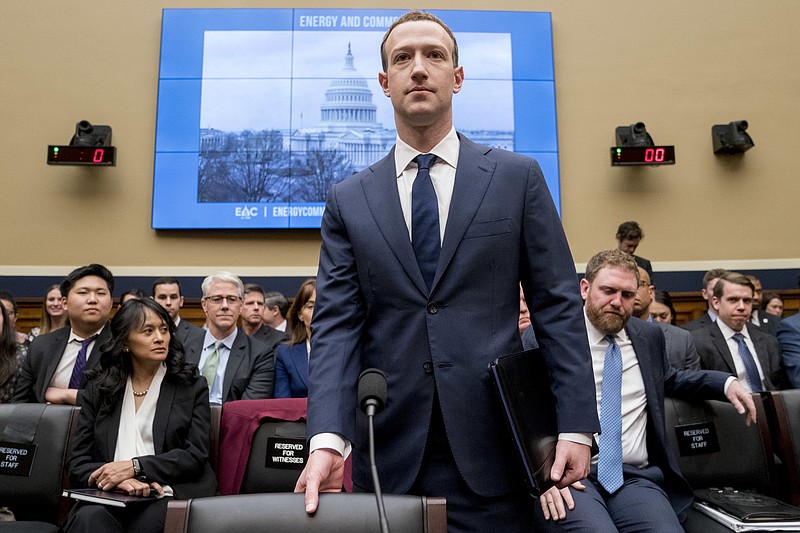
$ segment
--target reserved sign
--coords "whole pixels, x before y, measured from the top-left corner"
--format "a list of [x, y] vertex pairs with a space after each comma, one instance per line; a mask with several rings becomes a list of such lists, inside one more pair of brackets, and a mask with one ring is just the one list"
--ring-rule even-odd
[[0, 441], [0, 475], [30, 476], [31, 471], [36, 449], [36, 445], [32, 444], [5, 442]]

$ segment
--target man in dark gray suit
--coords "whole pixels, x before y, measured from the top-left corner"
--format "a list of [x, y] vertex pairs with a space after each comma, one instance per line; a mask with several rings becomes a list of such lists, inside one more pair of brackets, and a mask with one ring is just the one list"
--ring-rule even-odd
[[263, 313], [265, 309], [265, 294], [263, 288], [256, 284], [249, 284], [244, 285], [244, 298], [242, 316], [242, 330], [249, 336], [262, 342], [268, 346], [271, 353], [282, 342], [288, 339], [288, 335], [284, 332], [278, 330], [263, 323]]
[[777, 317], [768, 313], [760, 311], [760, 306], [762, 295], [762, 285], [759, 279], [755, 275], [749, 274], [745, 275], [753, 283], [754, 289], [754, 296], [752, 306], [752, 313], [750, 319], [750, 323], [758, 327], [764, 332], [773, 335], [777, 335], [778, 326], [781, 320]]
[[646, 270], [637, 264], [639, 275], [639, 284], [633, 308], [633, 316], [648, 322], [653, 322], [659, 326], [664, 333], [666, 344], [666, 350], [669, 362], [675, 369], [700, 370], [700, 361], [690, 332], [667, 323], [653, 321], [648, 308], [654, 297], [654, 287]]
[[75, 404], [78, 390], [85, 385], [84, 372], [96, 365], [100, 357], [100, 348], [111, 336], [107, 323], [111, 312], [114, 281], [112, 273], [103, 265], [91, 264], [72, 271], [61, 284], [62, 304], [68, 314], [70, 326], [38, 337], [31, 343], [28, 356], [23, 362], [12, 401], [16, 403], [50, 403]]
[[681, 326], [682, 328], [690, 331], [702, 328], [712, 324], [716, 321], [717, 317], [716, 313], [713, 309], [711, 303], [714, 288], [719, 278], [727, 271], [724, 269], [711, 269], [704, 274], [703, 279], [703, 287], [700, 293], [707, 303], [707, 312], [698, 318], [686, 323]]
[[152, 289], [152, 298], [166, 309], [174, 323], [176, 327], [176, 335], [185, 347], [187, 343], [204, 335], [203, 329], [181, 318], [179, 313], [184, 304], [184, 300], [178, 279], [173, 277], [161, 277], [154, 281]]
[[187, 344], [186, 349], [186, 359], [196, 364], [208, 381], [210, 402], [218, 404], [234, 400], [271, 398], [273, 393], [274, 375], [274, 355], [265, 344], [246, 335], [237, 325], [241, 313], [244, 287], [239, 277], [227, 272], [219, 272], [204, 279], [202, 286], [203, 293], [202, 306], [207, 319], [208, 328], [204, 336]]
[[778, 390], [788, 387], [789, 383], [781, 361], [780, 345], [775, 337], [763, 332], [749, 322], [752, 310], [754, 287], [751, 281], [744, 275], [732, 271], [722, 274], [714, 289], [711, 305], [718, 316], [715, 323], [703, 328], [692, 331], [696, 347], [700, 356], [702, 368], [726, 371], [738, 377], [749, 391]]

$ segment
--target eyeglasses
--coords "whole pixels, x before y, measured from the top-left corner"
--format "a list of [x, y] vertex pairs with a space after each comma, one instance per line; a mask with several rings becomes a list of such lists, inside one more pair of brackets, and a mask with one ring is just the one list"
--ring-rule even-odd
[[650, 285], [650, 284], [642, 280], [640, 280], [638, 284], [638, 287], [641, 288], [649, 287]]
[[203, 298], [205, 300], [210, 302], [215, 305], [221, 305], [224, 299], [227, 303], [232, 306], [241, 303], [242, 299], [237, 296], [228, 296], [216, 295]]

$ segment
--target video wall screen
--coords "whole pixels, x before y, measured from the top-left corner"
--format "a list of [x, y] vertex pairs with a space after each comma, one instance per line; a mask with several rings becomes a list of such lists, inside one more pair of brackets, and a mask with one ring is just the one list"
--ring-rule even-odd
[[[167, 9], [163, 11], [155, 154], [152, 223], [153, 229], [319, 228], [329, 187], [382, 158], [395, 143], [396, 135], [391, 103], [381, 90], [376, 74], [381, 70], [380, 43], [385, 32], [404, 10], [320, 9]], [[559, 175], [551, 21], [550, 13], [471, 11], [432, 11], [454, 30], [459, 46], [459, 62], [465, 69], [463, 90], [453, 97], [455, 128], [479, 143], [530, 155], [539, 161], [556, 204], [560, 206]]]

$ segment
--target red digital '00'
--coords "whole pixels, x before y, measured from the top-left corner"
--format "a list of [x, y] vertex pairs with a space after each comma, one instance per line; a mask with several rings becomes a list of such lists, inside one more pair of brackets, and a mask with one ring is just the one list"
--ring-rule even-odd
[[[105, 149], [99, 148], [94, 151], [94, 152], [92, 161], [95, 163], [99, 163], [103, 162], [104, 150]], [[663, 160], [663, 156], [662, 154], [662, 158]]]
[[663, 162], [665, 158], [665, 148], [647, 148], [645, 151], [645, 162]]

